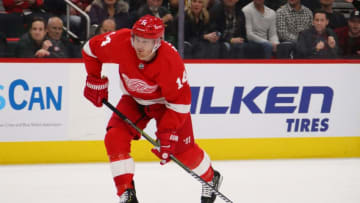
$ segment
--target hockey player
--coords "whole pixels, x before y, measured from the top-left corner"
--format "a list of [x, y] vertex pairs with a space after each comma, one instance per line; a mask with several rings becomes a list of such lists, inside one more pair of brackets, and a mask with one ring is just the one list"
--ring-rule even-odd
[[[153, 153], [161, 159], [160, 165], [170, 162], [170, 155], [173, 155], [211, 185], [218, 189], [222, 179], [221, 174], [212, 168], [209, 156], [194, 141], [190, 111], [191, 93], [183, 61], [175, 49], [168, 43], [162, 40], [164, 33], [164, 25], [160, 18], [147, 15], [141, 18], [133, 25], [132, 29], [124, 29], [96, 36], [89, 40], [84, 46], [82, 52], [86, 68], [87, 74], [84, 96], [98, 107], [102, 107], [102, 100], [108, 98], [108, 79], [101, 75], [102, 63], [114, 63], [119, 65], [120, 84], [123, 94], [116, 108], [126, 116], [141, 129], [145, 128], [150, 119], [156, 119], [156, 136], [160, 144], [158, 149], [152, 149]], [[138, 203], [136, 196], [133, 178], [134, 174], [134, 161], [130, 155], [131, 140], [139, 140], [141, 135], [125, 123], [114, 113], [108, 123], [105, 144], [110, 163], [112, 174], [117, 190], [117, 194], [120, 198], [120, 203]], [[216, 196], [205, 183], [202, 187], [201, 203], [211, 203], [215, 201]]]

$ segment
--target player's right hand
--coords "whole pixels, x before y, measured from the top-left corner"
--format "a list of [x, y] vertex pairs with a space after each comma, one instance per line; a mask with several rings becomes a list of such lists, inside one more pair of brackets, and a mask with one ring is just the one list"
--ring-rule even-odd
[[157, 132], [156, 135], [159, 141], [160, 146], [152, 149], [151, 151], [158, 157], [161, 159], [160, 164], [163, 165], [169, 162], [171, 159], [170, 155], [172, 155], [174, 154], [179, 137], [178, 136], [175, 132], [161, 132], [163, 133]]
[[108, 98], [108, 78], [104, 77], [103, 78], [99, 78], [92, 76], [88, 75], [86, 81], [86, 83], [84, 91], [84, 96], [96, 106], [99, 107], [101, 107], [103, 103], [101, 102], [105, 99], [106, 101]]

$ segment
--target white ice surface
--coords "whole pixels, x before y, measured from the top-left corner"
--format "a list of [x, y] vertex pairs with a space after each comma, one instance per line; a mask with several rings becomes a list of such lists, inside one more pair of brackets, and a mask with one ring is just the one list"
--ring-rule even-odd
[[[296, 160], [261, 160], [239, 161], [213, 161], [213, 166], [223, 174], [224, 180], [220, 191], [235, 203], [360, 203], [360, 159], [300, 159]], [[108, 163], [97, 163], [95, 164], [64, 164], [42, 165], [0, 165], [0, 203], [118, 203]], [[156, 162], [136, 162], [136, 168], [135, 181], [138, 199], [140, 203], [194, 203], [199, 202], [201, 186], [194, 178], [173, 163], [161, 166]], [[216, 203], [225, 202], [218, 198]]]

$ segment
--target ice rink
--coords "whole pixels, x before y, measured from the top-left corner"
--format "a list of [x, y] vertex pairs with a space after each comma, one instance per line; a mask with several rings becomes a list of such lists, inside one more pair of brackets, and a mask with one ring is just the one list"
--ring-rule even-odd
[[[360, 203], [360, 159], [297, 159], [295, 160], [262, 160], [230, 161], [213, 161], [213, 166], [223, 174], [224, 180], [220, 191], [235, 203]], [[0, 165], [0, 203], [118, 203], [108, 163], [96, 163], [94, 164], [63, 164], [41, 165]], [[142, 203], [194, 203], [199, 202], [201, 187], [200, 183], [179, 167], [173, 163], [161, 166], [156, 162], [136, 162], [136, 168], [135, 181], [138, 199]], [[225, 202], [218, 198], [216, 203]]]

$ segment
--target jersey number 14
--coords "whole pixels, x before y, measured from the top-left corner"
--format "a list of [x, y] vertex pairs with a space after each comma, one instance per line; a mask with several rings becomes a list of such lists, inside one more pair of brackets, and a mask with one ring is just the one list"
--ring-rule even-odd
[[187, 73], [185, 69], [182, 77], [182, 80], [179, 76], [176, 81], [176, 82], [178, 86], [178, 89], [181, 89], [186, 82], [187, 84], [188, 78]]

